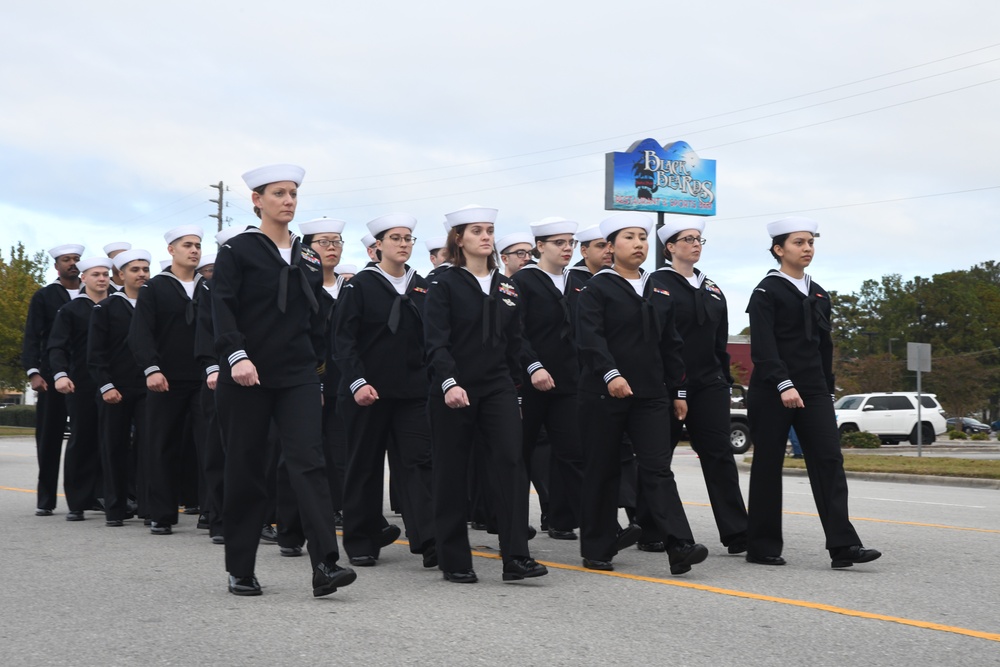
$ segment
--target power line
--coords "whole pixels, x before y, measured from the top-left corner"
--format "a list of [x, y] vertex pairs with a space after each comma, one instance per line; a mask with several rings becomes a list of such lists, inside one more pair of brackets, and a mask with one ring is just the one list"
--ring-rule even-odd
[[148, 216], [158, 211], [196, 195], [200, 193], [206, 189], [206, 187], [202, 187], [195, 191], [170, 202], [157, 207], [125, 221], [119, 224], [127, 224], [134, 221]]

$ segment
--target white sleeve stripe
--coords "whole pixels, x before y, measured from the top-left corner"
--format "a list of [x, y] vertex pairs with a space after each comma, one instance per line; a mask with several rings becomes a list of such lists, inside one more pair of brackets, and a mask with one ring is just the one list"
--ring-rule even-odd
[[447, 378], [442, 384], [442, 389], [445, 393], [451, 388], [458, 385], [457, 381], [453, 378]]
[[54, 375], [53, 379], [56, 380], [60, 379], [64, 377], [68, 377], [68, 374], [65, 372], [59, 372]]
[[161, 372], [160, 368], [159, 367], [154, 365], [149, 367], [144, 370], [144, 375], [148, 377], [150, 375], [157, 372]]
[[100, 393], [102, 394], [113, 389], [115, 389], [115, 387], [112, 383], [108, 383], [100, 388]]
[[793, 382], [789, 379], [790, 380], [785, 380], [781, 382], [777, 385], [778, 391], [780, 392], [793, 387]]
[[231, 366], [235, 365], [239, 361], [249, 358], [245, 350], [239, 350], [229, 355], [228, 360]]
[[609, 383], [614, 379], [621, 376], [617, 369], [613, 369], [604, 375], [604, 382]]
[[536, 361], [527, 367], [527, 371], [530, 375], [535, 372], [544, 368], [541, 362]]
[[687, 394], [686, 390], [678, 390], [677, 395], [678, 399], [686, 399], [686, 394]]
[[36, 374], [40, 374], [40, 372], [38, 368], [31, 368], [26, 371], [27, 376], [29, 377], [32, 375]]
[[216, 364], [217, 365], [212, 365], [206, 368], [206, 375], [210, 375], [213, 373], [218, 373], [220, 370], [220, 366]]
[[356, 393], [360, 388], [369, 383], [362, 377], [350, 384], [350, 388], [352, 393]]

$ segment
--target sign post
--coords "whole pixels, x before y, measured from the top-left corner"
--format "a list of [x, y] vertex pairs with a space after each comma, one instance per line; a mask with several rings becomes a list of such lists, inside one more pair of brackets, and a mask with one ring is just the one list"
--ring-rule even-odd
[[922, 398], [921, 373], [931, 371], [931, 344], [907, 342], [907, 369], [916, 372], [917, 396], [917, 435], [918, 457], [922, 456], [923, 433], [922, 412]]
[[[701, 159], [685, 141], [677, 141], [661, 146], [655, 139], [647, 138], [633, 143], [625, 153], [606, 153], [605, 210], [631, 210], [657, 212], [657, 229], [663, 226], [666, 213], [706, 216], [716, 216], [716, 173], [715, 160]], [[657, 268], [663, 266], [662, 245], [657, 237], [655, 241]]]

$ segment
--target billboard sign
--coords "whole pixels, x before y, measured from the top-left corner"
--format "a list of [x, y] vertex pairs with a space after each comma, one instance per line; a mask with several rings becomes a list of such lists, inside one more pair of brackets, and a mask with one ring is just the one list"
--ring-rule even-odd
[[716, 160], [701, 159], [685, 141], [677, 141], [662, 146], [654, 139], [648, 138], [636, 142], [625, 152], [606, 153], [606, 179], [605, 208], [609, 210], [633, 210], [709, 216], [716, 215]]

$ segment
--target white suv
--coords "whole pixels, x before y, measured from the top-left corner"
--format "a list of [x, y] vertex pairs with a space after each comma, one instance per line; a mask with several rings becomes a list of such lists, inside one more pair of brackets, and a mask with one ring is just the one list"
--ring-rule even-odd
[[[913, 392], [884, 392], [844, 396], [836, 402], [835, 407], [838, 426], [841, 434], [860, 430], [873, 433], [889, 444], [897, 444], [905, 438], [912, 444], [917, 444], [917, 394]], [[928, 444], [934, 441], [937, 435], [945, 433], [947, 428], [944, 412], [934, 394], [921, 394], [922, 441]]]

